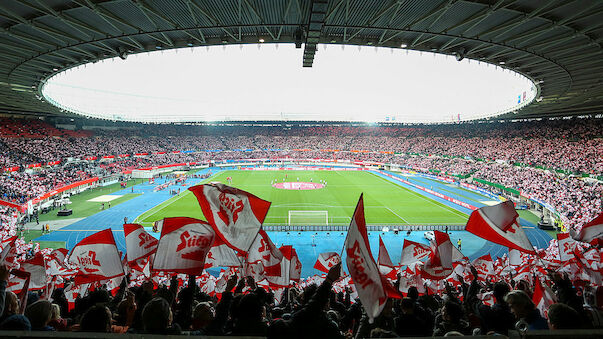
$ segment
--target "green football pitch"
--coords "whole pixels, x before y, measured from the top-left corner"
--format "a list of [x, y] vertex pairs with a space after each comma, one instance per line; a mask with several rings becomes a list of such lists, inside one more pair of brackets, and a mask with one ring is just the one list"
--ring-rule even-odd
[[[233, 186], [249, 192], [272, 203], [264, 224], [271, 225], [348, 225], [360, 194], [364, 192], [365, 217], [368, 225], [454, 225], [465, 224], [468, 216], [462, 212], [398, 185], [369, 172], [353, 171], [259, 171], [231, 170], [219, 172], [208, 180], [226, 183], [226, 178], [231, 177]], [[165, 217], [185, 216], [205, 219], [194, 195], [189, 190], [184, 192], [149, 210], [138, 217], [135, 222], [147, 226]], [[327, 185], [323, 188], [311, 190], [291, 190], [274, 188], [272, 182], [282, 182], [286, 175], [286, 182], [315, 182], [326, 181]]]

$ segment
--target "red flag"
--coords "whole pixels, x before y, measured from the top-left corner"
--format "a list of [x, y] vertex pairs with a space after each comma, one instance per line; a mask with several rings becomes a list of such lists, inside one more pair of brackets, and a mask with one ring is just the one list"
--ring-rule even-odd
[[603, 243], [603, 212], [594, 219], [588, 223], [583, 226], [577, 235], [574, 230], [570, 230], [572, 237], [576, 240], [588, 243], [599, 244]]
[[403, 248], [400, 263], [401, 266], [408, 265], [421, 260], [427, 258], [431, 252], [431, 248], [427, 245], [408, 240], [409, 239], [404, 239]]
[[162, 230], [153, 265], [153, 271], [175, 272], [193, 275], [199, 275], [203, 272], [206, 256], [210, 249], [214, 241], [215, 234], [210, 225], [201, 220], [185, 217], [176, 217], [172, 218], [164, 218]]
[[[296, 266], [298, 261], [296, 252], [291, 245], [285, 245], [278, 249], [282, 254], [282, 259], [279, 264], [280, 270], [280, 275], [273, 274], [265, 276], [271, 286], [278, 287], [288, 287], [292, 278], [292, 272], [297, 275], [297, 268]], [[301, 271], [301, 262], [298, 267]]]
[[2, 251], [0, 254], [0, 264], [5, 264], [9, 266], [8, 268], [17, 267], [17, 264], [15, 263], [16, 251], [15, 241], [18, 239], [16, 235], [12, 237], [7, 238], [2, 241]]
[[336, 265], [341, 262], [341, 258], [339, 254], [335, 252], [327, 252], [323, 253], [320, 253], [315, 264], [313, 268], [323, 272], [328, 273], [331, 267]]
[[219, 183], [194, 186], [188, 189], [194, 193], [197, 198], [204, 215], [219, 237], [221, 237], [226, 244], [232, 248], [242, 252], [247, 252], [259, 231], [268, 211], [271, 203], [242, 190]]
[[494, 268], [493, 261], [489, 253], [476, 259], [471, 263], [476, 268], [478, 275], [477, 279], [481, 281], [486, 281], [489, 276], [494, 274]]
[[23, 314], [27, 306], [28, 294], [31, 273], [21, 270], [11, 270], [10, 274], [11, 274], [7, 288], [7, 290], [17, 294], [17, 297], [19, 301], [20, 309], [20, 314]]
[[395, 268], [392, 262], [388, 252], [382, 240], [381, 235], [379, 235], [379, 246], [378, 259], [377, 261], [380, 273], [384, 276], [390, 279], [396, 279], [396, 275], [397, 273]]
[[260, 267], [256, 264], [259, 262], [262, 264], [263, 272], [255, 272], [259, 274], [263, 273], [264, 276], [281, 276], [281, 262], [283, 259], [283, 254], [273, 243], [267, 234], [264, 230], [260, 230], [254, 240], [248, 252], [247, 262], [255, 264], [256, 267]]
[[126, 243], [127, 258], [129, 263], [134, 262], [140, 259], [155, 253], [159, 241], [143, 229], [145, 228], [138, 224], [125, 224], [123, 225]]
[[472, 212], [467, 223], [465, 230], [489, 241], [525, 252], [535, 254], [533, 247], [519, 223], [519, 216], [515, 210], [512, 201], [506, 201], [494, 206], [486, 206]]
[[25, 271], [30, 273], [30, 279], [29, 290], [40, 290], [46, 288], [47, 283], [47, 279], [44, 256], [39, 252], [37, 252], [34, 257], [28, 260], [21, 263], [21, 270]]
[[550, 306], [556, 302], [555, 294], [546, 286], [543, 287], [540, 281], [536, 280], [535, 284], [535, 288], [532, 300], [537, 309], [539, 310], [543, 317], [548, 318], [548, 310]]
[[301, 261], [300, 261], [296, 251], [293, 247], [292, 249], [291, 256], [292, 257], [288, 259], [291, 261], [290, 268], [290, 280], [294, 281], [299, 282], [301, 278], [301, 274], [302, 266]]
[[241, 266], [243, 259], [241, 256], [239, 256], [235, 250], [227, 246], [219, 237], [214, 237], [214, 243], [209, 252], [206, 259], [205, 264], [205, 268], [214, 267], [237, 267]]
[[388, 291], [385, 286], [391, 286], [384, 277], [381, 276], [379, 269], [372, 255], [368, 239], [364, 214], [363, 194], [361, 195], [352, 218], [344, 244], [344, 249], [346, 253], [346, 262], [349, 272], [361, 301], [362, 305], [365, 310], [370, 322], [380, 314], [384, 307], [388, 297]]
[[68, 256], [69, 251], [67, 249], [63, 248], [59, 248], [54, 250], [49, 254], [50, 259], [51, 258], [54, 259], [59, 263], [64, 265], [65, 263], [65, 261]]
[[447, 278], [453, 272], [452, 259], [453, 247], [448, 234], [440, 231], [434, 231], [434, 239], [432, 242], [432, 248], [431, 253], [428, 259], [425, 263], [421, 272], [424, 279], [439, 280]]
[[558, 233], [557, 235], [559, 255], [559, 259], [562, 261], [566, 261], [570, 260], [574, 257], [573, 252], [575, 245], [576, 247], [576, 242], [572, 239], [568, 233]]
[[120, 258], [111, 229], [106, 229], [86, 237], [74, 246], [69, 257], [69, 263], [77, 266], [79, 270], [75, 278], [76, 284], [80, 284], [102, 280], [110, 279], [124, 274]]

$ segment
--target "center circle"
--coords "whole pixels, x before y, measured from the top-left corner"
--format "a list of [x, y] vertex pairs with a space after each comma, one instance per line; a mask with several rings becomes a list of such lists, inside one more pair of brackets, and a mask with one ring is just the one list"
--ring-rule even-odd
[[320, 183], [306, 182], [279, 182], [272, 185], [272, 186], [278, 189], [297, 190], [309, 190], [320, 189], [324, 187], [324, 184]]

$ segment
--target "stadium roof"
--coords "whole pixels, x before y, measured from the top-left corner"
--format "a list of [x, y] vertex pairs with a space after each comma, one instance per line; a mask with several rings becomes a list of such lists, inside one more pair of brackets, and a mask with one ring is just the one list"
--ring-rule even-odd
[[303, 60], [299, 60], [301, 66], [312, 67], [317, 44], [347, 44], [404, 48], [447, 54], [489, 62], [522, 73], [539, 85], [541, 98], [512, 116], [522, 118], [592, 114], [603, 112], [603, 2], [596, 0], [554, 0], [544, 1], [516, 0], [469, 1], [455, 0], [408, 0], [404, 1], [352, 0], [278, 0], [272, 1], [238, 0], [4, 0], [0, 2], [0, 110], [26, 114], [63, 116], [68, 115], [41, 99], [39, 91], [44, 80], [61, 70], [102, 59], [154, 50], [194, 46], [270, 42], [295, 43], [304, 48]]

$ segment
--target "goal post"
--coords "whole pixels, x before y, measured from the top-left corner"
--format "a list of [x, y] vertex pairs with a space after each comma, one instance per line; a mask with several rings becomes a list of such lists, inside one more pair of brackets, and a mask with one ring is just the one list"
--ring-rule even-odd
[[293, 226], [300, 226], [307, 225], [312, 226], [316, 225], [321, 226], [328, 226], [328, 211], [318, 211], [296, 210], [288, 210], [288, 225]]

